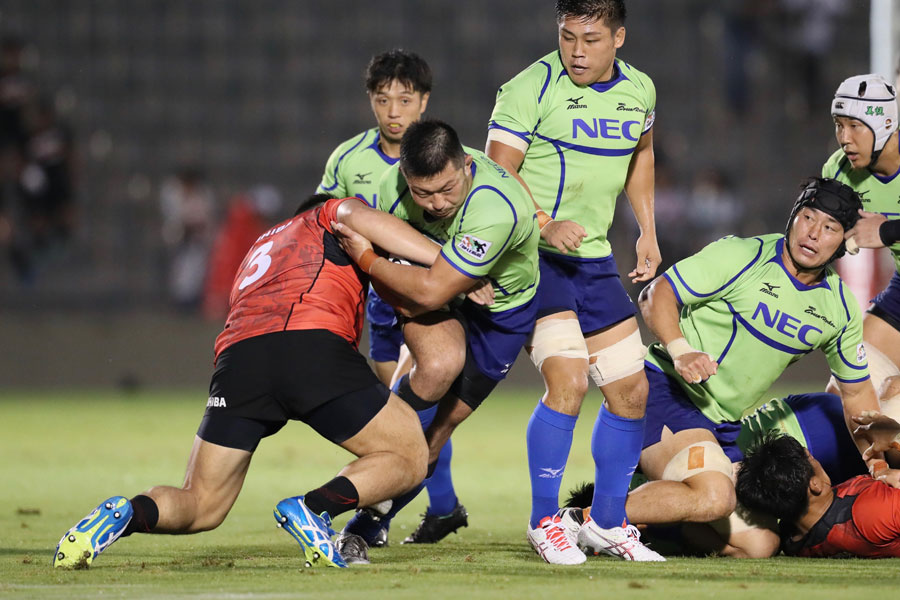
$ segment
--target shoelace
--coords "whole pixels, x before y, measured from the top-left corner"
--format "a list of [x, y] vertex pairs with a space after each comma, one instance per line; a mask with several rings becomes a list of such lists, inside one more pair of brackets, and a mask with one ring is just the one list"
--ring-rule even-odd
[[548, 517], [542, 525], [547, 539], [557, 550], [564, 551], [572, 548], [561, 524], [561, 519], [557, 516], [551, 519]]

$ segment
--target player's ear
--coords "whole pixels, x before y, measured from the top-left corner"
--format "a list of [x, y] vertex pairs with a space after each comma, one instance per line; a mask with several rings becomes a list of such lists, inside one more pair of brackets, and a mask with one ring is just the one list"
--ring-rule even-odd
[[429, 98], [430, 98], [430, 92], [425, 92], [421, 94], [421, 105], [420, 116], [426, 111]]
[[810, 496], [815, 497], [821, 495], [826, 488], [825, 482], [819, 477], [814, 475], [814, 476], [810, 478], [809, 485], [809, 492]]
[[614, 40], [614, 47], [617, 49], [621, 48], [624, 44], [626, 35], [626, 30], [624, 26], [617, 29], [613, 36]]

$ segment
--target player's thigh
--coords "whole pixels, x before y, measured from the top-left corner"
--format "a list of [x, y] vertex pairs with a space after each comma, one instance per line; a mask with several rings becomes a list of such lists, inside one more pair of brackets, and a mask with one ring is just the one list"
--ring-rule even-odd
[[420, 459], [426, 452], [425, 437], [418, 417], [409, 405], [394, 394], [390, 394], [384, 406], [353, 436], [340, 443], [342, 447], [360, 457], [380, 452], [390, 452]]
[[209, 507], [227, 512], [233, 504], [239, 493], [251, 461], [252, 452], [245, 450], [213, 444], [196, 436], [189, 460], [182, 489], [194, 495], [201, 507]]
[[404, 339], [412, 357], [416, 369], [424, 369], [431, 373], [442, 374], [455, 378], [462, 369], [466, 356], [465, 330], [461, 322], [451, 312], [437, 311], [428, 313], [406, 323], [403, 329]]
[[697, 444], [710, 442], [718, 446], [718, 442], [712, 432], [706, 429], [686, 429], [674, 433], [665, 426], [659, 441], [643, 449], [640, 458], [640, 465], [643, 472], [650, 480], [662, 480], [667, 467], [679, 453]]

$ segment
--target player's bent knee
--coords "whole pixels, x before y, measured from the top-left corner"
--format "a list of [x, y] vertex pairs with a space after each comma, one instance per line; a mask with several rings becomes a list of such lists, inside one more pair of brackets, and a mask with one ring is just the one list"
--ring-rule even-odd
[[643, 370], [644, 366], [644, 359], [647, 353], [646, 347], [642, 342], [639, 330], [635, 330], [628, 336], [608, 347], [591, 354], [589, 358], [589, 372], [593, 380], [599, 388], [630, 376]]
[[[736, 505], [736, 496], [732, 479], [733, 469], [732, 463], [719, 445], [710, 441], [703, 441], [692, 444], [679, 452], [667, 463], [662, 476], [663, 480], [684, 482], [697, 492], [702, 498], [695, 508], [695, 520], [705, 522], [728, 517], [734, 510]], [[696, 477], [708, 473], [722, 475], [710, 476]]]
[[531, 359], [540, 372], [546, 359], [552, 357], [570, 358], [588, 360], [587, 348], [578, 319], [551, 319], [537, 324], [531, 336], [526, 344]]

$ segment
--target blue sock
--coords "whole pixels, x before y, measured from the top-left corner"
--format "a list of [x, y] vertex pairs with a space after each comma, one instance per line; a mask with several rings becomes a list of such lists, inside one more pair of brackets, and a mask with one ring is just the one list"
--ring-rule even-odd
[[599, 412], [593, 431], [591, 445], [595, 466], [595, 488], [591, 509], [591, 518], [601, 528], [621, 527], [626, 520], [625, 503], [630, 483], [639, 459], [643, 440], [644, 418], [630, 419], [616, 415], [609, 411], [605, 402]]
[[543, 402], [539, 401], [529, 422], [526, 434], [526, 441], [532, 493], [532, 511], [530, 519], [531, 528], [535, 528], [544, 517], [556, 514], [559, 509], [559, 491], [563, 474], [572, 442], [577, 417], [558, 412], [546, 406]]
[[435, 469], [432, 475], [426, 482], [426, 487], [429, 497], [429, 504], [427, 514], [440, 516], [450, 514], [459, 502], [453, 486], [450, 468], [452, 453], [452, 440], [448, 439], [440, 452]]

